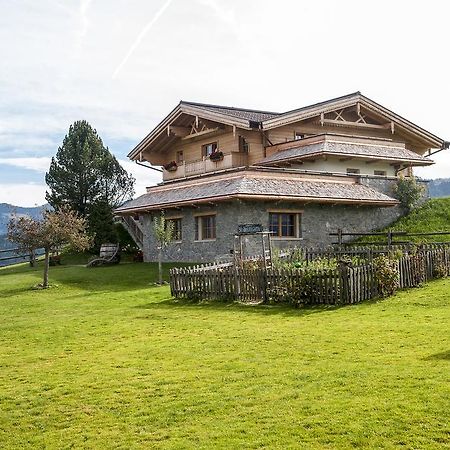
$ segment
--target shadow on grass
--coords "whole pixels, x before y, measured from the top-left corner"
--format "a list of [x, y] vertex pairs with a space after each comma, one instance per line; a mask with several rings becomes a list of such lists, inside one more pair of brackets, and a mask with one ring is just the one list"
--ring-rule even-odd
[[[83, 291], [96, 292], [118, 292], [131, 291], [145, 289], [150, 289], [158, 277], [157, 263], [137, 263], [125, 262], [117, 265], [107, 265], [99, 267], [87, 268], [84, 264], [74, 265], [63, 265], [50, 268], [49, 277], [50, 284], [55, 284], [62, 286], [74, 287]], [[11, 267], [6, 270], [2, 270], [0, 274], [3, 277], [19, 277], [19, 283], [22, 284], [22, 276], [36, 276], [41, 277], [43, 272], [43, 265], [40, 261], [35, 268], [25, 267]], [[19, 292], [15, 288], [6, 290], [2, 295], [13, 295], [24, 292], [33, 287], [31, 286], [24, 286]], [[163, 278], [168, 281], [169, 275], [169, 269], [181, 264], [164, 264]]]
[[234, 302], [204, 301], [203, 302], [186, 300], [178, 300], [171, 298], [170, 299], [134, 306], [134, 308], [146, 310], [159, 309], [182, 309], [194, 311], [195, 310], [205, 310], [217, 312], [243, 312], [252, 314], [271, 315], [282, 315], [296, 317], [308, 316], [312, 314], [336, 311], [344, 307], [346, 305], [322, 305], [306, 306], [298, 309], [288, 305], [279, 305], [261, 304], [253, 305]]
[[423, 359], [425, 360], [431, 361], [434, 360], [441, 360], [450, 361], [450, 350], [448, 350], [443, 352], [431, 355], [428, 356]]

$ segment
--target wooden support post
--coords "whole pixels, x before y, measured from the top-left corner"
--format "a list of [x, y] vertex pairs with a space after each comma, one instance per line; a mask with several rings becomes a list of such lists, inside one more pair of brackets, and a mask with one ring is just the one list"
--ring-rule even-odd
[[270, 263], [271, 267], [273, 267], [272, 260], [273, 253], [272, 242], [272, 234], [270, 233], [268, 233], [268, 237], [269, 253]]
[[387, 244], [390, 251], [392, 246], [392, 241], [393, 235], [391, 230], [389, 230], [387, 234]]
[[266, 252], [266, 248], [264, 236], [264, 233], [262, 233], [261, 236], [262, 240], [262, 244], [263, 260], [263, 266], [265, 271], [267, 271], [267, 265]]
[[343, 242], [342, 230], [340, 227], [337, 232], [338, 243], [339, 249], [341, 249]]
[[240, 235], [239, 238], [239, 242], [240, 260], [240, 267], [242, 270], [243, 266], [243, 246], [242, 235]]

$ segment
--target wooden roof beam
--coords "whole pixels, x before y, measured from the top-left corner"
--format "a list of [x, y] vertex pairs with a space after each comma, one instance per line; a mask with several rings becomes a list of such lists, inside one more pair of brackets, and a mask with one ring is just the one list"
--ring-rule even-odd
[[366, 129], [382, 129], [391, 128], [391, 122], [384, 124], [379, 125], [359, 122], [353, 122], [345, 120], [327, 119], [321, 119], [321, 125], [325, 124], [337, 126], [344, 126], [361, 128]]
[[189, 135], [190, 129], [191, 128], [178, 126], [169, 125], [168, 128], [168, 137], [171, 133], [178, 137], [184, 137], [188, 135]]
[[189, 134], [181, 138], [182, 140], [186, 140], [201, 136], [213, 133], [219, 130], [219, 127], [214, 127], [216, 128], [208, 129], [195, 133]]

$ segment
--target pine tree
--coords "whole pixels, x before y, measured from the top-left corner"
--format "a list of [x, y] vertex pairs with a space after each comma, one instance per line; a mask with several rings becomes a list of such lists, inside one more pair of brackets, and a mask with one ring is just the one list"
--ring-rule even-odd
[[134, 178], [123, 169], [117, 160], [103, 144], [102, 140], [88, 122], [83, 120], [75, 122], [70, 128], [56, 154], [52, 159], [49, 170], [45, 177], [49, 190], [46, 194], [46, 199], [53, 208], [57, 210], [63, 206], [67, 206], [88, 220], [89, 230], [99, 236], [95, 239], [98, 245], [98, 239], [115, 240], [111, 238], [107, 239], [109, 231], [105, 233], [105, 229], [113, 230], [113, 209], [132, 197], [134, 193]]

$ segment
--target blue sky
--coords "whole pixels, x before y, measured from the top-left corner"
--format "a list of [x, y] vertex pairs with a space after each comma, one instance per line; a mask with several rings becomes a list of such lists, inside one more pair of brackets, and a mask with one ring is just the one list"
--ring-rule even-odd
[[[181, 99], [278, 111], [287, 110], [359, 90], [380, 103], [445, 139], [450, 140], [448, 62], [447, 2], [384, 1], [366, 2], [349, 0], [337, 1], [202, 0], [0, 0], [0, 201], [25, 206], [44, 203], [45, 173], [70, 124], [76, 120], [86, 119], [96, 128], [105, 143], [137, 180], [137, 193], [143, 193], [145, 186], [159, 182], [159, 174], [127, 162], [126, 155]], [[437, 165], [418, 173], [431, 178], [450, 176], [449, 151], [436, 156]]]

